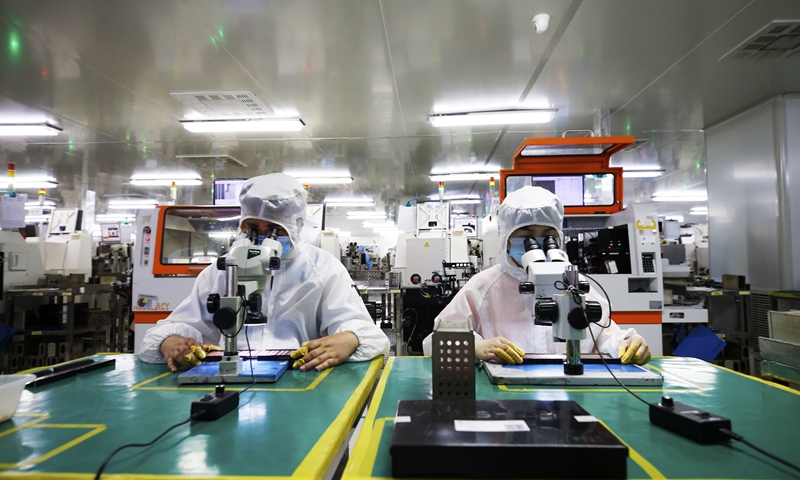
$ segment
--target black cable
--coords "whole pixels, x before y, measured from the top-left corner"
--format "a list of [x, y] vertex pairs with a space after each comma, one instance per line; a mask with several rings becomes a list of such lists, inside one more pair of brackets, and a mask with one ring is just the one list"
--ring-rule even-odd
[[253, 368], [253, 353], [249, 341], [248, 329], [244, 327], [247, 346], [251, 356], [249, 360], [250, 366], [252, 383], [240, 392], [240, 395], [244, 393], [256, 384]]
[[609, 312], [608, 316], [609, 320], [605, 326], [601, 326], [602, 329], [608, 328], [611, 324], [612, 313], [613, 313], [610, 297], [604, 289], [600, 283], [587, 274], [581, 274], [589, 279], [597, 285], [601, 290], [606, 298], [608, 304]]
[[719, 431], [734, 440], [741, 442], [757, 451], [762, 454], [791, 468], [799, 472], [800, 472], [800, 467], [791, 463], [790, 462], [779, 457], [766, 451], [746, 440], [742, 436], [735, 433], [728, 429], [722, 428]]
[[146, 447], [152, 445], [172, 430], [193, 420], [193, 415], [184, 420], [169, 427], [154, 439], [148, 443], [140, 444], [127, 444], [119, 447], [110, 454], [100, 466], [93, 480], [99, 480], [104, 470], [112, 457], [122, 450], [129, 447]]

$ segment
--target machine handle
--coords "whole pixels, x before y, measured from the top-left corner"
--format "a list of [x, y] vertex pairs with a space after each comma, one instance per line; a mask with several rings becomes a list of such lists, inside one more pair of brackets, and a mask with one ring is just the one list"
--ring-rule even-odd
[[568, 133], [588, 133], [588, 135], [583, 135], [584, 137], [588, 136], [590, 137], [594, 137], [594, 131], [590, 130], [565, 130], [562, 134], [562, 138], [566, 138]]

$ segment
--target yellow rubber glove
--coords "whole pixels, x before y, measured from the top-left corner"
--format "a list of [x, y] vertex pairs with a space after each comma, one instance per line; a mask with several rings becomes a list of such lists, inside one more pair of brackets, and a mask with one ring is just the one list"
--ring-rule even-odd
[[192, 353], [184, 355], [184, 359], [189, 363], [194, 366], [197, 366], [201, 364], [201, 361], [196, 357], [194, 353]]
[[523, 360], [524, 352], [517, 346], [511, 342], [505, 342], [508, 347], [505, 351], [501, 348], [497, 348], [495, 351], [495, 355], [503, 360], [509, 364], [522, 364]]
[[202, 361], [207, 357], [206, 353], [202, 348], [192, 344], [191, 348], [192, 352], [197, 358], [198, 359]]
[[301, 367], [305, 364], [305, 362], [303, 358], [298, 358], [300, 359], [296, 360], [292, 366], [293, 369], [297, 369]]
[[624, 347], [619, 347], [618, 351], [618, 355], [621, 361], [621, 363], [626, 364], [630, 363], [632, 359], [638, 350], [639, 346], [635, 344], [631, 344], [627, 349]]
[[205, 352], [218, 351], [223, 351], [223, 348], [219, 346], [213, 345], [203, 345], [202, 348]]
[[303, 343], [300, 348], [292, 352], [291, 351], [290, 357], [295, 360], [303, 357], [308, 354], [308, 350], [307, 346], [308, 342], [303, 342]]

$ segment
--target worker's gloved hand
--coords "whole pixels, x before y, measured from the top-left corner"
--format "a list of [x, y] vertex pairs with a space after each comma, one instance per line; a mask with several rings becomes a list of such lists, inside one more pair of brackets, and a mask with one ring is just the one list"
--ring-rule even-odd
[[160, 351], [165, 358], [167, 365], [172, 372], [176, 372], [179, 366], [189, 366], [196, 365], [200, 363], [192, 349], [193, 346], [202, 349], [202, 345], [198, 342], [191, 338], [176, 335], [165, 338], [160, 347]]
[[633, 363], [639, 365], [643, 365], [649, 362], [651, 355], [649, 347], [645, 340], [639, 335], [633, 335], [632, 337], [622, 340], [618, 347], [618, 355], [622, 363], [625, 364]]
[[[292, 367], [304, 371], [312, 370], [320, 371], [339, 364], [345, 361], [349, 356], [353, 354], [359, 345], [359, 341], [355, 334], [348, 332], [344, 332], [313, 340], [304, 342], [300, 349], [291, 353], [292, 358], [298, 357]], [[304, 348], [307, 350], [307, 354], [300, 356]]]
[[502, 337], [495, 337], [485, 340], [476, 340], [475, 347], [475, 353], [477, 358], [486, 361], [495, 361], [499, 363], [514, 364], [521, 364], [523, 360], [522, 357], [526, 354], [523, 350], [510, 341]]
[[204, 352], [219, 351], [225, 350], [221, 347], [216, 345], [204, 344], [203, 346], [202, 344], [202, 349]]

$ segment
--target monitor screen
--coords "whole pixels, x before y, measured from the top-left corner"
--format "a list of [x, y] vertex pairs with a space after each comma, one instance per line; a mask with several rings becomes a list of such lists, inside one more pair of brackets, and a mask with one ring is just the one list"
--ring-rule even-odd
[[239, 195], [244, 183], [245, 183], [246, 179], [214, 179], [214, 205], [239, 205]]
[[556, 195], [561, 201], [564, 206], [596, 206], [611, 205], [615, 203], [614, 192], [615, 187], [614, 174], [570, 174], [548, 175], [512, 175], [506, 176], [506, 195], [528, 185], [542, 187]]

